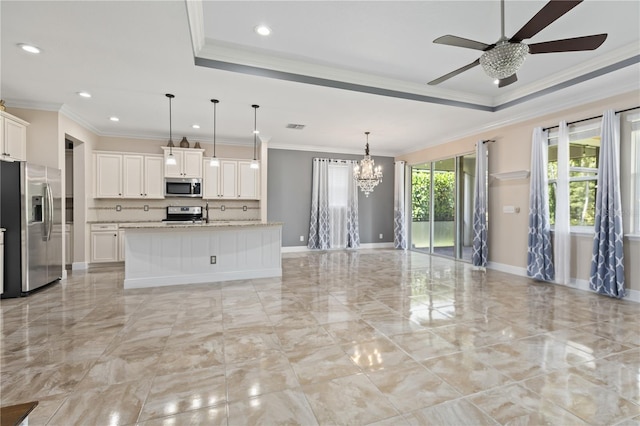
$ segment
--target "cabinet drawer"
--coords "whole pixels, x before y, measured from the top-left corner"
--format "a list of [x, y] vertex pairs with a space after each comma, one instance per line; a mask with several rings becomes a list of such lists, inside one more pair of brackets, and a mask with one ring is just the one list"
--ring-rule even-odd
[[91, 231], [117, 231], [118, 229], [118, 224], [92, 224], [91, 227]]

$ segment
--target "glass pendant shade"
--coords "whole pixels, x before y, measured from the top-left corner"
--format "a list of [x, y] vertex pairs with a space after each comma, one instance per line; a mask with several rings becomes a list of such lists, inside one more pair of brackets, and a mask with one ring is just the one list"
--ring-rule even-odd
[[252, 160], [250, 166], [251, 169], [259, 169], [259, 164], [257, 160]]
[[219, 167], [220, 165], [219, 159], [217, 157], [213, 157], [210, 159], [209, 166], [212, 167]]
[[495, 79], [503, 79], [515, 74], [524, 62], [529, 51], [528, 45], [521, 43], [512, 43], [504, 40], [497, 43], [495, 47], [483, 53], [479, 60], [482, 67], [487, 75]]
[[381, 166], [376, 166], [374, 161], [369, 154], [369, 149], [368, 136], [371, 132], [364, 132], [367, 138], [367, 142], [365, 148], [365, 155], [358, 165], [354, 167], [353, 175], [357, 185], [367, 197], [381, 181], [383, 176]]
[[171, 153], [167, 156], [166, 161], [166, 165], [176, 165], [177, 163], [175, 156]]

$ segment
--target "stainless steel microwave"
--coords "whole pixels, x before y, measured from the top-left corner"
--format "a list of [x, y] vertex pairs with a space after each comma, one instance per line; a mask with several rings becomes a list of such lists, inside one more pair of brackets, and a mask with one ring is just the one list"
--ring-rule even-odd
[[165, 178], [165, 197], [202, 197], [202, 180], [197, 178], [190, 179], [180, 178]]

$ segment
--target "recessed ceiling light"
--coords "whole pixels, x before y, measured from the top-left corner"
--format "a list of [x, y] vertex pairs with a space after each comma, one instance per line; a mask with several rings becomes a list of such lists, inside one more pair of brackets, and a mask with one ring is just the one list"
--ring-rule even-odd
[[114, 122], [118, 122], [119, 120], [119, 118], [115, 116], [111, 116], [109, 119]]
[[192, 127], [194, 129], [200, 129], [200, 125], [196, 124], [193, 124]]
[[496, 85], [498, 85], [500, 81], [499, 79], [496, 79], [492, 82]]
[[91, 98], [92, 95], [89, 93], [85, 91], [84, 91], [77, 92], [78, 95], [85, 98]]
[[264, 25], [259, 25], [255, 27], [254, 31], [258, 34], [263, 36], [267, 36], [271, 34], [271, 30], [268, 26]]
[[254, 130], [253, 133], [255, 134], [259, 134], [259, 130]]
[[21, 43], [17, 45], [23, 50], [30, 53], [35, 54], [39, 54], [41, 51], [41, 49], [33, 45], [22, 43]]

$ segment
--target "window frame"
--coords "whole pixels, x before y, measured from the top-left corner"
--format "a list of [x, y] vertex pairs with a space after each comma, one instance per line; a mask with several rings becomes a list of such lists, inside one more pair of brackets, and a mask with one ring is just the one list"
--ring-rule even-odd
[[[570, 153], [570, 145], [574, 142], [590, 138], [599, 137], [601, 128], [602, 118], [600, 117], [578, 124], [569, 124], [568, 127], [569, 138], [568, 142], [569, 146], [568, 152]], [[568, 171], [569, 175], [568, 181], [569, 185], [573, 182], [593, 182], [597, 186], [598, 174], [598, 168], [582, 167], [571, 167], [569, 163]], [[591, 225], [570, 225], [570, 233], [575, 234], [589, 234], [593, 235], [595, 223]], [[558, 135], [558, 128], [548, 131], [547, 138], [547, 154], [551, 146], [558, 146], [559, 142]], [[557, 178], [547, 178], [549, 188], [557, 182]], [[592, 176], [572, 176], [571, 173], [592, 173]], [[550, 230], [555, 232], [555, 211], [553, 212], [554, 224], [550, 224]], [[579, 134], [586, 134], [586, 136], [572, 139], [572, 134], [574, 137]], [[549, 176], [549, 161], [547, 158], [547, 176]], [[556, 162], [562, 160], [556, 156]], [[555, 202], [556, 208], [558, 201], [556, 198]], [[571, 211], [570, 207], [566, 210]], [[570, 158], [565, 160], [569, 162]], [[595, 204], [595, 196], [593, 202]], [[559, 202], [565, 202], [564, 200]]]

